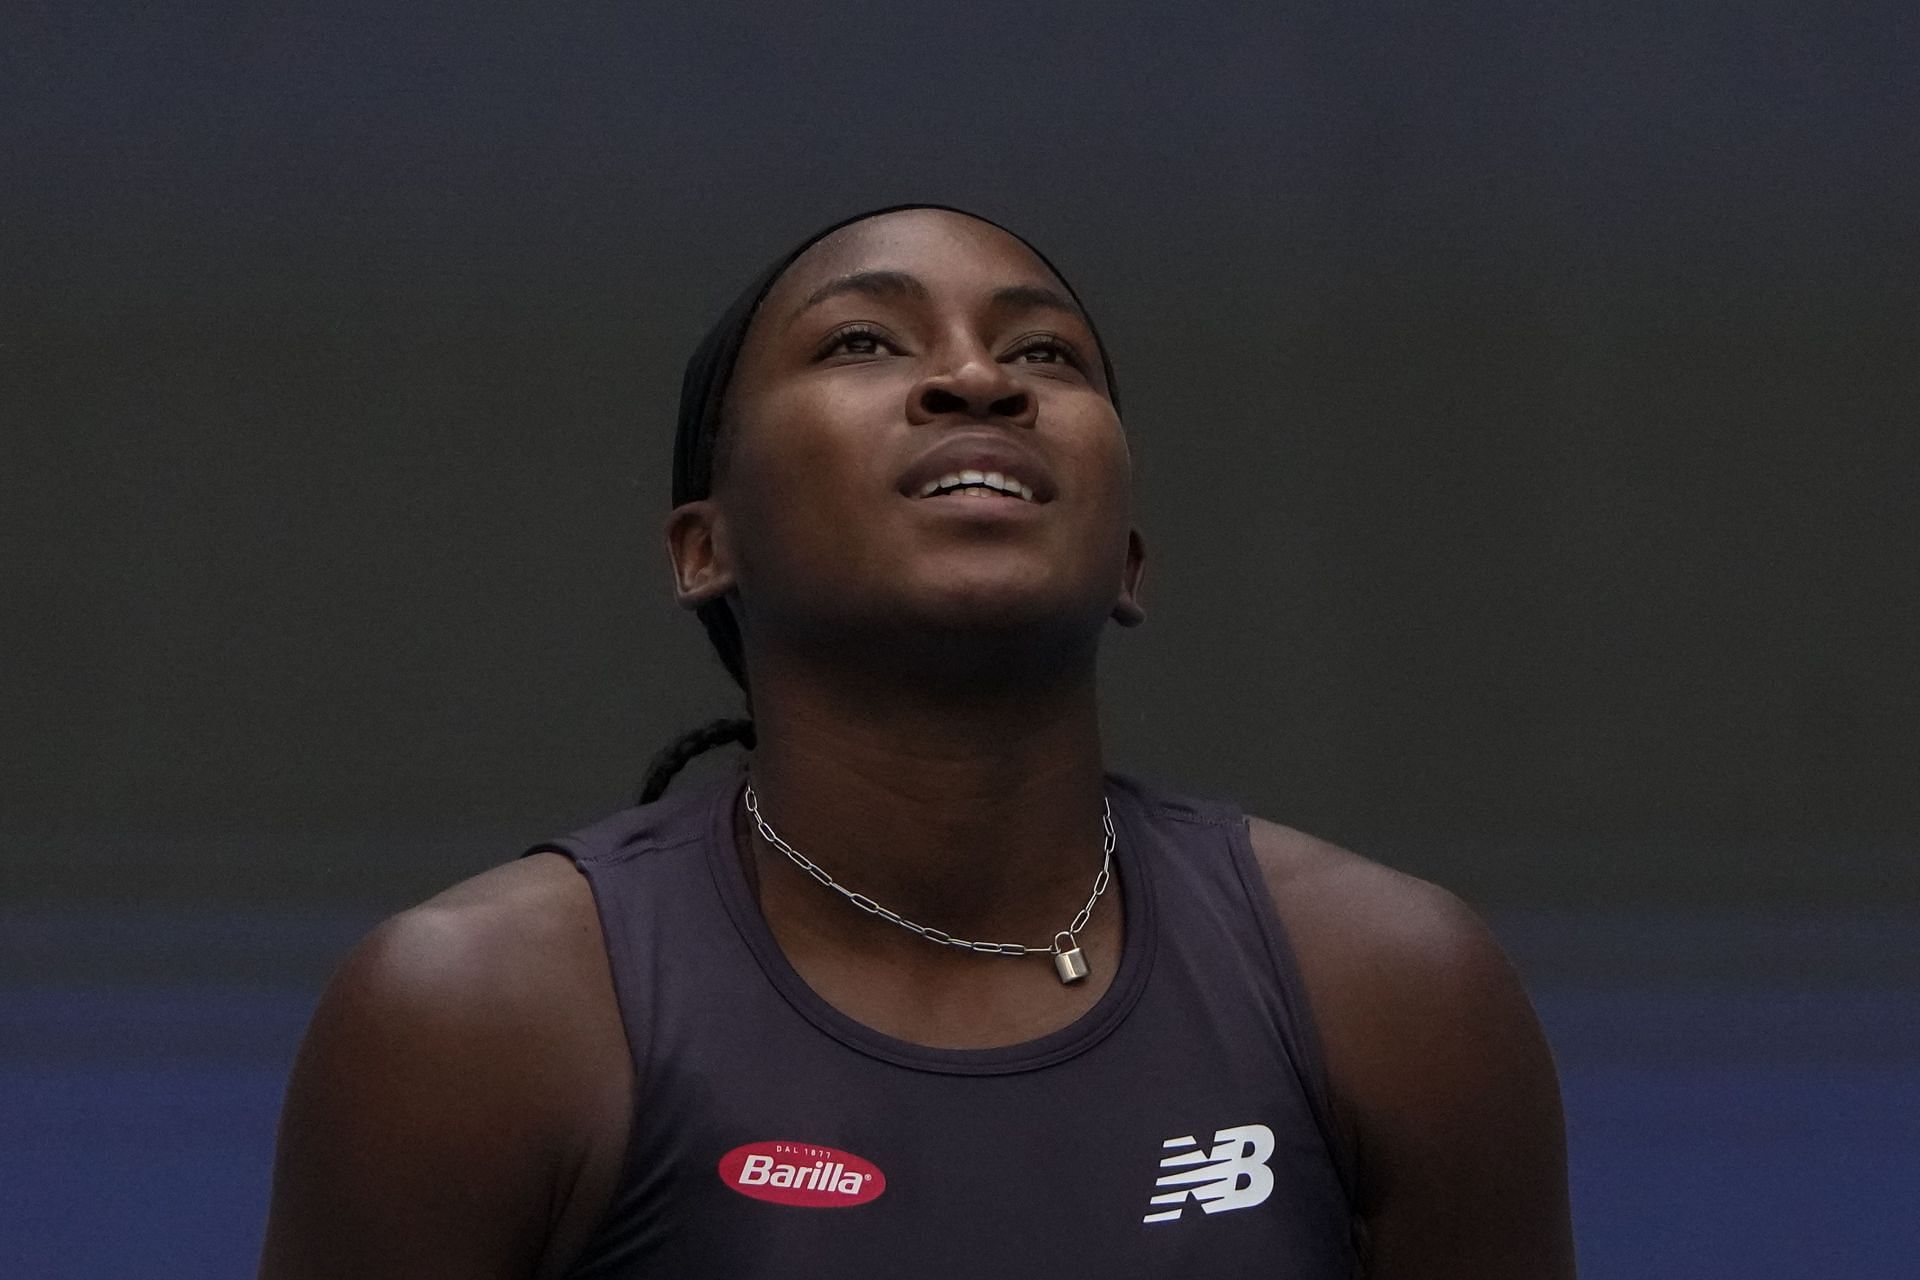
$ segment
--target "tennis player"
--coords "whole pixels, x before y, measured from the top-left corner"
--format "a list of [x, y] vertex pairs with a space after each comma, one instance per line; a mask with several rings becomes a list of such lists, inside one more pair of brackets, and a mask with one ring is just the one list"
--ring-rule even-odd
[[[1095, 661], [1105, 628], [1139, 624], [1144, 546], [1132, 520], [1128, 447], [1110, 358], [1075, 291], [1033, 246], [990, 221], [942, 206], [904, 206], [857, 216], [806, 239], [753, 280], [695, 351], [684, 382], [666, 538], [678, 601], [698, 614], [749, 708], [667, 747], [634, 806], [476, 877], [384, 923], [350, 955], [321, 1000], [289, 1083], [261, 1275], [270, 1280], [948, 1278], [996, 1277], [1553, 1280], [1574, 1275], [1561, 1107], [1553, 1063], [1526, 994], [1484, 925], [1452, 895], [1297, 831], [1111, 772], [1102, 751]], [[691, 756], [725, 744], [727, 764], [672, 783]]]

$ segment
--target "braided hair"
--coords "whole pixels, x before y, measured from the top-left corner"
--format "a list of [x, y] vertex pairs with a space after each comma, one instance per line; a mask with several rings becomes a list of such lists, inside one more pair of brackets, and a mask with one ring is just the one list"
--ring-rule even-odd
[[755, 744], [754, 722], [749, 718], [720, 718], [685, 733], [657, 754], [651, 763], [638, 794], [639, 804], [650, 803], [664, 793], [674, 775], [695, 757], [715, 747], [737, 741], [750, 750]]
[[[672, 467], [672, 502], [675, 507], [706, 498], [725, 465], [725, 398], [748, 330], [761, 302], [781, 276], [807, 249], [843, 227], [881, 215], [912, 209], [943, 210], [995, 226], [1018, 240], [1055, 276], [1077, 304], [1080, 298], [1051, 261], [1025, 239], [997, 222], [949, 205], [904, 202], [845, 217], [808, 236], [764, 269], [737, 297], [706, 334], [689, 359], [683, 373]], [[661, 750], [651, 761], [638, 795], [639, 803], [650, 803], [665, 792], [675, 774], [700, 753], [732, 741], [753, 749], [755, 742], [743, 639], [736, 616], [726, 599], [698, 605], [695, 612], [725, 670], [746, 696], [748, 718], [721, 718], [690, 730]], [[1086, 317], [1102, 362], [1110, 400], [1119, 408], [1118, 391], [1110, 361], [1090, 317]]]

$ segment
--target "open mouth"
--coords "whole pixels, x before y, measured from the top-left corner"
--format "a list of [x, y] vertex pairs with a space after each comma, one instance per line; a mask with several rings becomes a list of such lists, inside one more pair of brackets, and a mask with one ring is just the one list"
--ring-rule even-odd
[[925, 498], [953, 495], [989, 499], [1011, 499], [1031, 503], [1037, 501], [1034, 492], [1030, 487], [1011, 477], [998, 472], [983, 472], [975, 470], [962, 470], [944, 475], [925, 484], [915, 496]]

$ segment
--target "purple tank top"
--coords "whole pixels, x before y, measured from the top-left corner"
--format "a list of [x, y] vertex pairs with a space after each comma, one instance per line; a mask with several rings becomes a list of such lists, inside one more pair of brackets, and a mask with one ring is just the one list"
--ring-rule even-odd
[[1157, 792], [1121, 775], [1107, 778], [1125, 912], [1124, 953], [1110, 990], [1076, 1023], [1029, 1043], [983, 1050], [933, 1049], [894, 1039], [847, 1018], [817, 996], [786, 962], [758, 910], [735, 851], [731, 811], [744, 780], [737, 773], [681, 790], [534, 849], [564, 852], [589, 880], [607, 942], [617, 999], [636, 1070], [635, 1113], [623, 1172], [609, 1209], [568, 1276], [674, 1280], [905, 1276], [920, 1280], [979, 1280], [984, 1276], [1347, 1278], [1358, 1269], [1350, 1174], [1333, 1130], [1323, 1066], [1294, 959], [1254, 860], [1239, 811]]

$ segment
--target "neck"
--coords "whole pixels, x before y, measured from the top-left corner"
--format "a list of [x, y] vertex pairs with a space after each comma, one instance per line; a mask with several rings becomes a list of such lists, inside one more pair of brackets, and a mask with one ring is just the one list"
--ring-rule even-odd
[[[963, 692], [927, 684], [912, 688], [834, 673], [796, 670], [769, 654], [756, 656], [753, 696], [758, 740], [751, 769], [763, 816], [784, 839], [846, 886], [919, 923], [981, 941], [1049, 942], [1085, 900], [1102, 857], [1102, 769], [1093, 670], [1043, 686], [977, 683]], [[797, 927], [838, 937], [862, 936], [881, 946], [925, 944], [890, 925], [863, 916], [800, 873], [775, 851], [757, 848], [764, 907]]]

